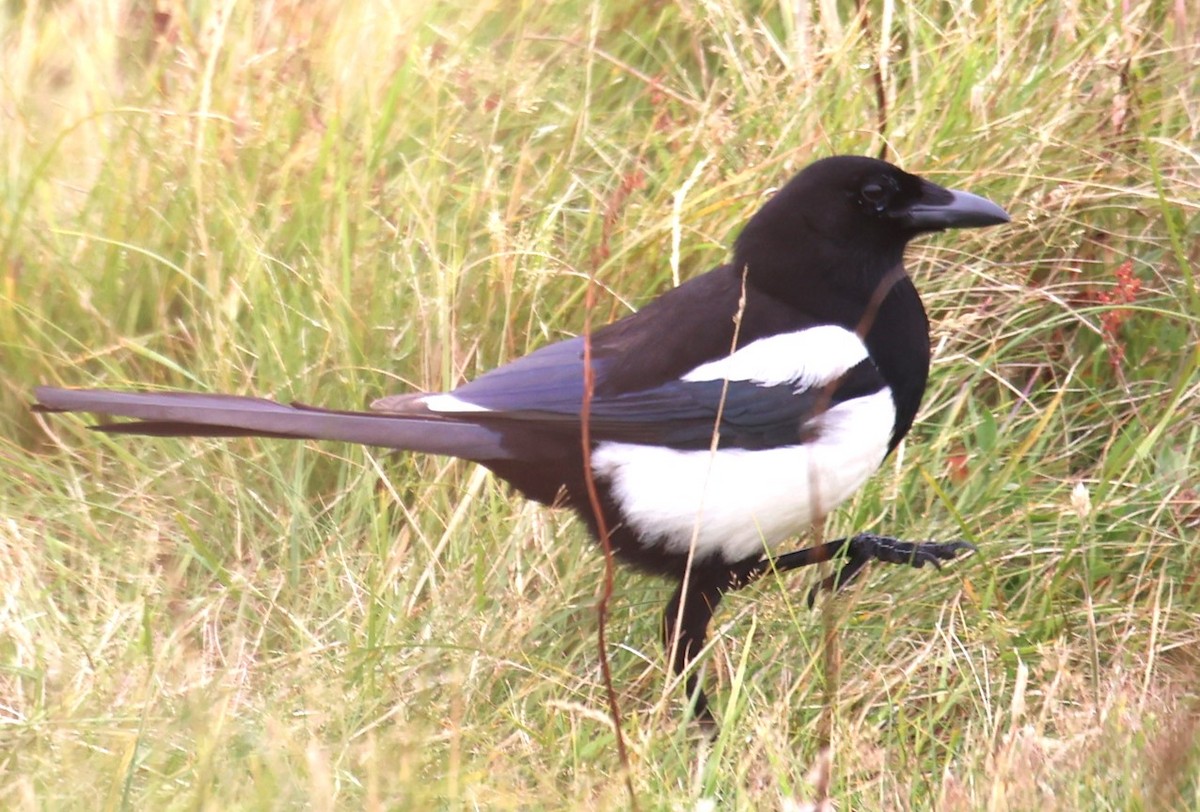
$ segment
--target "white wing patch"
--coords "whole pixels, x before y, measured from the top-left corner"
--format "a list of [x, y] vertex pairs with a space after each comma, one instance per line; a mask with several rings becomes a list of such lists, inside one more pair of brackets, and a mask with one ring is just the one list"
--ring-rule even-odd
[[645, 445], [601, 442], [591, 455], [594, 475], [607, 481], [624, 517], [647, 543], [660, 543], [673, 552], [687, 552], [695, 533], [697, 561], [719, 553], [728, 563], [762, 555], [803, 529], [853, 494], [877, 468], [886, 454], [895, 416], [890, 390], [885, 388], [871, 395], [842, 402], [814, 421], [818, 437], [809, 443], [763, 450], [680, 451]]
[[822, 325], [801, 331], [776, 335], [754, 341], [726, 356], [699, 366], [682, 377], [688, 381], [728, 380], [751, 381], [769, 386], [787, 383], [797, 384], [799, 388], [821, 386], [834, 380], [868, 357], [867, 348], [855, 333], [837, 325]]
[[422, 397], [418, 401], [431, 411], [439, 413], [460, 413], [487, 412], [491, 410], [482, 406], [459, 398], [451, 394], [441, 393]]

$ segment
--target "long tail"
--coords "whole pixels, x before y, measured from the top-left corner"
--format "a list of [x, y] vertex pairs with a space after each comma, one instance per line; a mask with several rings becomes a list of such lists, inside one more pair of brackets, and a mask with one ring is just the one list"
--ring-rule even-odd
[[35, 412], [91, 412], [133, 419], [129, 422], [106, 422], [92, 427], [103, 432], [163, 436], [203, 436], [218, 437], [251, 436], [302, 439], [333, 440], [480, 460], [501, 460], [511, 456], [503, 447], [500, 430], [466, 420], [464, 415], [453, 419], [380, 413], [335, 411], [297, 404], [287, 405], [264, 399], [240, 396], [178, 392], [126, 392], [98, 389], [75, 390], [44, 386], [36, 388]]

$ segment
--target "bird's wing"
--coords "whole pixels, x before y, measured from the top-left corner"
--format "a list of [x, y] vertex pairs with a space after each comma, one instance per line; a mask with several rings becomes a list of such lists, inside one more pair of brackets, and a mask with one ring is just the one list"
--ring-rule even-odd
[[[552, 413], [578, 411], [583, 395], [583, 338], [574, 338], [548, 345], [482, 375], [446, 394], [404, 394], [381, 398], [372, 403], [372, 409], [393, 414], [410, 414], [428, 411], [445, 414], [491, 412], [498, 414], [535, 408]], [[593, 368], [599, 373], [604, 363], [596, 363]]]
[[[596, 440], [660, 445], [680, 449], [709, 448], [715, 429], [719, 429], [721, 448], [768, 448], [804, 442], [815, 430], [814, 419], [836, 404], [879, 391], [885, 384], [875, 366], [866, 358], [833, 379], [813, 384], [789, 381], [769, 385], [749, 380], [672, 380], [639, 390], [594, 395], [590, 403], [589, 433]], [[500, 423], [536, 423], [541, 430], [578, 433], [584, 393], [583, 341], [579, 338], [553, 344], [471, 381], [448, 394], [386, 398], [373, 404], [376, 409], [400, 414], [429, 413], [495, 426]], [[593, 368], [597, 380], [602, 380], [613, 360], [599, 359]]]
[[[819, 430], [817, 421], [822, 414], [839, 403], [879, 391], [884, 384], [875, 367], [866, 360], [831, 383], [812, 387], [790, 383], [768, 385], [742, 380], [674, 381], [646, 390], [594, 398], [590, 405], [589, 432], [596, 440], [660, 445], [683, 450], [709, 448], [715, 432], [719, 432], [719, 448], [765, 449], [807, 442]], [[577, 407], [569, 412], [549, 413], [536, 409], [525, 412], [508, 412], [512, 419], [552, 420], [578, 426], [581, 410]]]

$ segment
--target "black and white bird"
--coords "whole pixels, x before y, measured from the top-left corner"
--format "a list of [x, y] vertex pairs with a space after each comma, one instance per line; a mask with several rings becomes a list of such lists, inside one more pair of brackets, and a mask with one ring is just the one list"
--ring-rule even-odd
[[[588, 420], [591, 471], [613, 547], [622, 560], [680, 582], [662, 620], [674, 672], [683, 674], [704, 645], [708, 625], [722, 595], [770, 571], [783, 571], [845, 555], [843, 566], [822, 586], [841, 587], [871, 559], [919, 566], [955, 557], [965, 542], [918, 543], [865, 533], [778, 556], [774, 551], [855, 492], [910, 430], [925, 390], [930, 360], [928, 321], [916, 289], [903, 269], [903, 250], [913, 237], [942, 230], [1007, 223], [1006, 211], [980, 196], [944, 188], [880, 160], [841, 155], [817, 161], [796, 175], [751, 218], [735, 242], [732, 261], [668, 291], [634, 314], [594, 331], [589, 344], [594, 387]], [[482, 464], [533, 501], [574, 507], [595, 534], [598, 524], [587, 494], [581, 431], [585, 381], [583, 337], [547, 346], [448, 392], [382, 397], [369, 412], [343, 412], [237, 396], [39, 387], [36, 411], [96, 412], [133, 420], [96, 426], [106, 432], [170, 436], [252, 436], [335, 440], [459, 457]], [[697, 719], [713, 720], [694, 670], [685, 680]]]

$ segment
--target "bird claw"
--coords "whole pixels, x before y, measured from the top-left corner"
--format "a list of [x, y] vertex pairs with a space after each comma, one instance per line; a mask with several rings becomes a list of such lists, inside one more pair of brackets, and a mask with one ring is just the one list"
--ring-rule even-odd
[[837, 592], [844, 588], [856, 578], [868, 562], [875, 560], [891, 564], [905, 564], [919, 569], [928, 563], [940, 570], [942, 561], [954, 560], [961, 551], [977, 552], [977, 546], [962, 540], [943, 542], [909, 542], [890, 537], [864, 533], [849, 539], [845, 562], [835, 573], [823, 579], [809, 591], [807, 602], [812, 609], [819, 594], [823, 591]]

